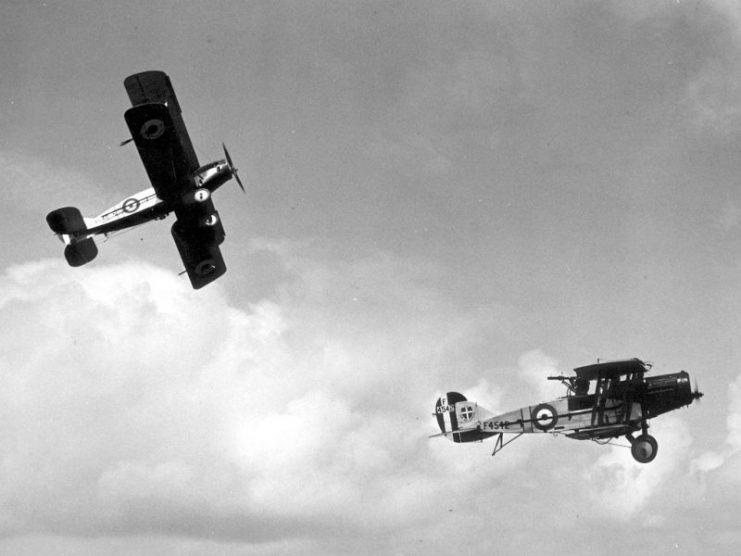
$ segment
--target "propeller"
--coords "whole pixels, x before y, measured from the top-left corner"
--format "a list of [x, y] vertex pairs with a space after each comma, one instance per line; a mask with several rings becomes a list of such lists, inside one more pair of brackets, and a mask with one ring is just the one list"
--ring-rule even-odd
[[694, 389], [692, 393], [692, 396], [693, 400], [698, 400], [699, 403], [699, 401], [704, 395], [704, 393], [699, 391], [699, 387], [696, 379], [694, 382]]
[[228, 151], [224, 143], [222, 145], [227, 163], [228, 166], [233, 176], [237, 182], [243, 193], [246, 193], [243, 185], [238, 175], [238, 170], [233, 165], [232, 160]]

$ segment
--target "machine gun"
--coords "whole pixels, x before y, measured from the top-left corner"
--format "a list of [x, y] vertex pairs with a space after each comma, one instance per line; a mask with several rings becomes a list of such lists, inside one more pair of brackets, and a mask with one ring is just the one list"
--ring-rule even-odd
[[575, 395], [583, 395], [587, 393], [589, 388], [589, 381], [583, 377], [575, 376], [564, 376], [563, 374], [556, 376], [548, 376], [547, 380], [558, 380], [568, 389], [568, 395], [574, 394]]

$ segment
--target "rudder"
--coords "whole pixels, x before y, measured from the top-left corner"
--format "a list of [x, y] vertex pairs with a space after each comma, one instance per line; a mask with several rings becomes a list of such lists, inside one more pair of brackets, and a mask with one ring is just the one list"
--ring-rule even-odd
[[489, 418], [491, 414], [485, 409], [479, 407], [477, 403], [468, 401], [465, 396], [457, 392], [448, 392], [437, 400], [434, 413], [441, 432], [455, 443], [480, 441], [491, 436], [496, 433], [481, 431], [481, 420]]

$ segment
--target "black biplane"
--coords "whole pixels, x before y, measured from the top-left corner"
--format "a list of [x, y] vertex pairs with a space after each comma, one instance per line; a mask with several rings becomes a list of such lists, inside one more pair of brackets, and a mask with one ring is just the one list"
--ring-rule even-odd
[[[561, 381], [567, 387], [567, 396], [552, 401], [522, 408], [496, 416], [457, 392], [449, 392], [437, 400], [434, 415], [442, 432], [434, 436], [446, 436], [456, 443], [477, 441], [496, 436], [493, 455], [525, 433], [545, 433], [562, 434], [569, 438], [580, 440], [588, 439], [606, 442], [623, 435], [630, 441], [632, 456], [640, 463], [649, 463], [657, 456], [658, 444], [654, 437], [648, 434], [648, 420], [664, 413], [690, 404], [704, 395], [696, 389], [692, 390], [688, 373], [684, 371], [647, 378], [643, 375], [651, 369], [651, 364], [636, 358], [588, 365], [574, 369], [575, 376], [552, 376], [547, 379]], [[517, 435], [504, 443], [503, 436], [508, 433]]]
[[50, 212], [46, 218], [50, 227], [66, 245], [64, 253], [68, 263], [76, 268], [93, 260], [98, 252], [92, 236], [99, 234], [106, 235], [156, 219], [162, 219], [173, 211], [176, 216], [171, 232], [193, 287], [199, 289], [226, 273], [226, 266], [219, 248], [225, 237], [223, 225], [211, 199], [211, 193], [233, 177], [244, 191], [227, 149], [223, 146], [225, 159], [200, 165], [182, 119], [180, 107], [168, 76], [162, 71], [147, 71], [126, 77], [124, 84], [133, 107], [125, 111], [125, 119], [132, 137], [121, 145], [134, 141], [151, 183], [151, 187], [127, 198], [94, 218], [83, 217], [76, 207], [65, 207]]

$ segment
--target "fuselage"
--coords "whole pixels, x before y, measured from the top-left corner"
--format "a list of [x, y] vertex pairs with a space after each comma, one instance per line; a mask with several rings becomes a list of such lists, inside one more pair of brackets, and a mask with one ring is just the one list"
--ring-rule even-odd
[[[698, 389], [692, 391], [688, 373], [684, 371], [652, 377], [644, 377], [653, 365], [636, 358], [595, 363], [575, 368], [575, 376], [549, 376], [547, 380], [558, 380], [567, 388], [567, 396], [497, 415], [468, 400], [462, 393], [449, 391], [437, 399], [434, 412], [441, 434], [456, 443], [475, 442], [494, 437], [493, 456], [525, 433], [543, 433], [560, 434], [575, 440], [591, 439], [605, 445], [612, 439], [623, 435], [630, 444], [629, 448], [635, 461], [644, 464], [655, 460], [659, 443], [648, 432], [648, 419], [690, 404], [704, 395]], [[505, 442], [505, 432], [513, 435]]]
[[[150, 187], [128, 197], [95, 217], [85, 217], [84, 222], [88, 228], [73, 236], [61, 237], [65, 243], [77, 241], [99, 234], [107, 234], [136, 226], [155, 219], [161, 219], [177, 209], [179, 205], [177, 201], [168, 203], [158, 197], [154, 188]], [[190, 195], [197, 195], [199, 190], [203, 191], [205, 195], [209, 195], [232, 177], [233, 171], [226, 160], [218, 160], [203, 166], [196, 171], [192, 178], [195, 189]], [[179, 202], [184, 203], [185, 199]]]
[[477, 441], [501, 433], [561, 433], [573, 438], [607, 438], [619, 436], [640, 429], [642, 421], [690, 404], [695, 397], [692, 392], [688, 373], [682, 372], [646, 378], [640, 382], [618, 381], [606, 385], [603, 391], [568, 396], [547, 402], [496, 415], [468, 400], [456, 401], [451, 404], [442, 404], [436, 409], [443, 432], [454, 431], [452, 437], [455, 442]]

